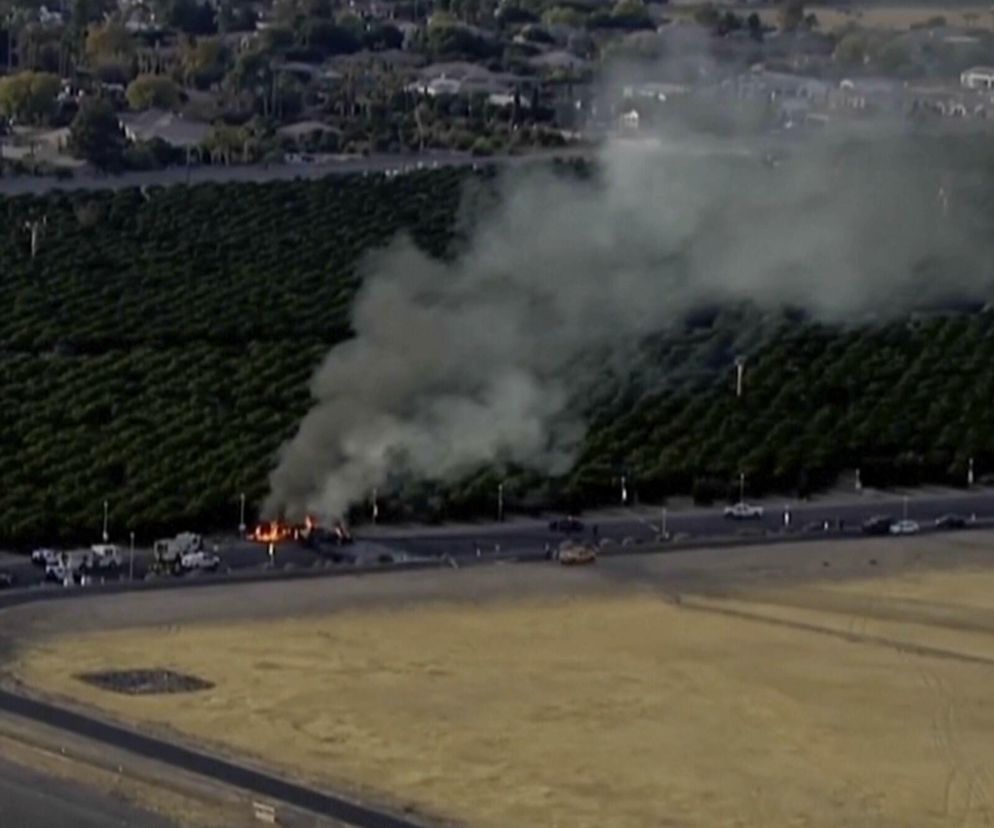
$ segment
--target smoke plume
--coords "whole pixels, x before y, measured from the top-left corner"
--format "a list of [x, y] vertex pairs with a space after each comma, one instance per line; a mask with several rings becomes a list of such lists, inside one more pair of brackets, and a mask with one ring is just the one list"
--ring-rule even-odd
[[532, 167], [502, 174], [496, 204], [474, 220], [471, 237], [453, 262], [433, 260], [404, 237], [369, 258], [354, 309], [355, 338], [332, 349], [312, 380], [314, 406], [280, 455], [266, 508], [295, 518], [306, 512], [333, 519], [399, 471], [430, 479], [451, 479], [497, 459], [552, 473], [566, 471], [584, 433], [582, 418], [571, 403], [576, 379], [569, 366], [594, 353], [608, 362], [701, 304], [748, 301], [761, 308], [800, 307], [825, 320], [844, 323], [857, 317], [892, 315], [933, 300], [987, 295], [989, 283], [983, 227], [973, 227], [967, 210], [956, 216], [956, 192], [944, 164], [902, 134], [811, 138], [793, 145], [781, 161], [772, 162], [760, 141], [671, 133], [649, 141], [608, 143], [597, 158], [596, 173], [588, 181]]

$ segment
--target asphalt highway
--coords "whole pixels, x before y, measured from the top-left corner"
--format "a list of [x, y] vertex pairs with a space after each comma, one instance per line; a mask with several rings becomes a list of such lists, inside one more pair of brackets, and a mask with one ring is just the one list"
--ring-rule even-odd
[[0, 826], [15, 828], [168, 828], [172, 824], [154, 815], [137, 810], [118, 798], [75, 785], [63, 779], [50, 778], [39, 773], [5, 761], [0, 761]]
[[[952, 513], [980, 519], [994, 518], [994, 492], [986, 491], [907, 497], [907, 515], [903, 497], [791, 504], [766, 502], [762, 519], [736, 521], [723, 517], [724, 506], [667, 513], [665, 532], [673, 537], [712, 538], [731, 535], [810, 534], [827, 521], [832, 527], [828, 533], [838, 536], [840, 521], [844, 534], [858, 532], [863, 522], [876, 515], [887, 515], [897, 520], [907, 517], [920, 523], [925, 530], [939, 516]], [[376, 536], [380, 542], [416, 556], [476, 557], [478, 548], [481, 555], [500, 553], [532, 553], [543, 550], [546, 544], [556, 544], [567, 536], [549, 530], [548, 521], [530, 520], [463, 528], [453, 531], [425, 529], [416, 533], [394, 535], [388, 530]], [[579, 517], [585, 529], [576, 536], [591, 542], [596, 527], [598, 540], [621, 545], [654, 541], [661, 535], [662, 508], [656, 511], [634, 510], [629, 514], [590, 518]], [[784, 507], [789, 508], [790, 524], [785, 528]]]
[[[157, 761], [248, 791], [263, 798], [283, 802], [361, 828], [423, 828], [420, 823], [368, 807], [252, 769], [54, 705], [0, 689], [0, 710], [43, 723]], [[9, 824], [0, 820], [0, 826]], [[116, 823], [92, 823], [103, 825]]]
[[[452, 527], [365, 527], [356, 531], [356, 543], [348, 547], [327, 546], [317, 550], [289, 542], [279, 544], [271, 561], [266, 545], [231, 539], [218, 539], [217, 550], [222, 562], [218, 573], [193, 573], [182, 578], [212, 578], [230, 571], [259, 570], [271, 566], [278, 570], [350, 567], [356, 561], [365, 563], [400, 558], [447, 558], [459, 561], [499, 557], [538, 556], [567, 537], [549, 529], [548, 520], [519, 519], [506, 522]], [[763, 519], [736, 521], [723, 517], [723, 505], [667, 512], [665, 532], [676, 544], [724, 538], [731, 541], [764, 538], [850, 535], [858, 533], [864, 520], [879, 514], [899, 519], [905, 516], [904, 497], [869, 496], [865, 499], [854, 498], [792, 504], [765, 501]], [[657, 540], [662, 533], [663, 510], [643, 507], [607, 515], [580, 517], [585, 529], [573, 537], [607, 546], [633, 546]], [[907, 499], [907, 516], [927, 530], [936, 518], [951, 513], [986, 521], [994, 518], [994, 491], [986, 490], [910, 495]], [[13, 574], [17, 586], [34, 586], [43, 583], [44, 571], [23, 558], [0, 564], [0, 570]], [[152, 560], [151, 550], [138, 549], [135, 555], [134, 578], [144, 580]], [[122, 546], [122, 579], [129, 576], [128, 550]], [[789, 508], [790, 524], [784, 525], [784, 507]], [[831, 527], [827, 533], [820, 528], [827, 520]]]

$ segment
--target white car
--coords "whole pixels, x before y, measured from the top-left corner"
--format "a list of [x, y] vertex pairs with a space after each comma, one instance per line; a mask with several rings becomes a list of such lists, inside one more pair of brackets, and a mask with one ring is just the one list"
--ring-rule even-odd
[[50, 548], [39, 548], [32, 551], [31, 556], [32, 563], [37, 565], [46, 567], [56, 562], [59, 555], [58, 551]]
[[724, 509], [724, 516], [735, 520], [760, 519], [763, 517], [763, 507], [750, 505], [744, 502], [739, 502]]
[[896, 535], [915, 534], [920, 531], [920, 525], [915, 521], [905, 519], [892, 524], [890, 528], [890, 533]]
[[220, 566], [220, 556], [203, 550], [198, 551], [185, 554], [181, 557], [181, 565], [184, 570], [205, 570], [214, 571]]

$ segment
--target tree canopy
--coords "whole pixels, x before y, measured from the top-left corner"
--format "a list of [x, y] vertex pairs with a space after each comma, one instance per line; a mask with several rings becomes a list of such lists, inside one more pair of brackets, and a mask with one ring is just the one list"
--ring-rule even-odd
[[45, 124], [50, 120], [55, 110], [57, 97], [60, 90], [60, 81], [56, 75], [42, 72], [25, 71], [13, 75], [0, 78], [0, 111], [6, 117], [33, 124]]

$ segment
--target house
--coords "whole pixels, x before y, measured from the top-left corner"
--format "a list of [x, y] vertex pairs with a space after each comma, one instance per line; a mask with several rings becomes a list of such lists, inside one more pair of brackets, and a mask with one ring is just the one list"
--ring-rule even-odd
[[645, 82], [640, 84], [624, 86], [622, 90], [622, 97], [627, 99], [638, 98], [664, 103], [668, 100], [688, 94], [690, 90], [688, 86], [683, 84], [656, 82]]
[[466, 95], [481, 94], [490, 95], [513, 94], [517, 91], [524, 91], [534, 85], [533, 79], [507, 73], [496, 73], [476, 64], [465, 62], [435, 63], [421, 70], [416, 80], [407, 87], [410, 91], [434, 97], [440, 95]]
[[623, 113], [620, 117], [619, 121], [621, 129], [626, 132], [632, 133], [637, 132], [639, 128], [640, 118], [639, 113], [634, 109]]
[[556, 72], [566, 72], [574, 74], [581, 74], [587, 71], [591, 66], [590, 62], [566, 50], [558, 49], [531, 58], [528, 63], [539, 71]]
[[151, 109], [143, 112], [123, 115], [119, 119], [128, 139], [135, 142], [158, 139], [175, 148], [190, 150], [201, 146], [207, 138], [211, 130], [211, 126], [205, 122], [185, 119], [181, 115], [157, 109]]
[[856, 110], [872, 109], [886, 111], [900, 111], [904, 108], [906, 84], [901, 81], [890, 78], [858, 78], [854, 79], [845, 79], [840, 82], [835, 95], [835, 101], [840, 107]]
[[961, 85], [968, 89], [994, 89], [994, 67], [977, 66], [966, 70], [960, 76]]
[[281, 138], [293, 143], [296, 147], [304, 147], [320, 143], [325, 140], [326, 136], [340, 136], [341, 131], [323, 122], [312, 120], [306, 120], [280, 127], [276, 132]]

